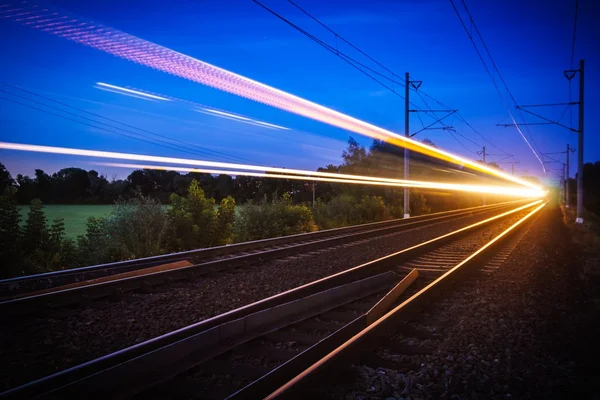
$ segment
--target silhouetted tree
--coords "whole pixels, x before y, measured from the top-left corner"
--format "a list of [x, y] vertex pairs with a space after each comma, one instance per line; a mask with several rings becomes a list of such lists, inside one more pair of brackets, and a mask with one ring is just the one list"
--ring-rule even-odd
[[0, 163], [0, 194], [3, 194], [6, 188], [15, 186], [16, 182], [15, 181], [12, 177], [10, 173], [2, 163]]
[[20, 226], [20, 215], [17, 207], [15, 194], [16, 190], [14, 187], [6, 187], [0, 197], [0, 264], [2, 267], [0, 274], [3, 277], [10, 277], [22, 274], [22, 268], [19, 263], [21, 254], [21, 240], [22, 234]]

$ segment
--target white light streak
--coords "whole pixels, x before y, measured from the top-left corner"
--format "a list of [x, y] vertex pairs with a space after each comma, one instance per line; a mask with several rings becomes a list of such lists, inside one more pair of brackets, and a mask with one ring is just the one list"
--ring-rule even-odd
[[170, 99], [150, 94], [131, 89], [126, 88], [110, 84], [99, 82], [95, 83], [103, 88], [107, 88], [115, 90], [118, 92], [125, 92], [139, 96], [145, 97], [158, 100], [167, 101], [171, 101]]
[[[301, 175], [293, 179], [307, 179], [307, 177], [314, 177], [334, 179], [350, 183], [359, 183], [386, 186], [413, 187], [454, 190], [471, 192], [516, 195], [524, 197], [542, 197], [547, 193], [543, 190], [517, 187], [459, 184], [442, 182], [416, 181], [358, 175], [312, 171], [252, 165], [210, 161], [157, 156], [69, 148], [0, 142], [1, 149], [80, 156], [150, 162], [172, 164], [195, 165], [193, 166], [219, 168], [234, 171], [222, 172], [232, 175], [241, 175], [258, 172], [263, 173], [265, 177], [276, 177], [272, 174], [282, 174], [286, 176]], [[244, 174], [243, 170], [251, 171]]]

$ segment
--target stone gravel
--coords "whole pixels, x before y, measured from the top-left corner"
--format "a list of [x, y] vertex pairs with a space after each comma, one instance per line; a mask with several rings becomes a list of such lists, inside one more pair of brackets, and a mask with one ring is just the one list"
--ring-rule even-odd
[[583, 282], [579, 279], [580, 265], [558, 209], [553, 207], [545, 210], [513, 250], [504, 264], [492, 274], [476, 274], [455, 288], [449, 296], [433, 304], [399, 333], [395, 334], [366, 362], [352, 366], [342, 381], [328, 390], [328, 397], [347, 399], [500, 399], [515, 398], [540, 399], [559, 398], [600, 399], [599, 370], [596, 357], [600, 335], [597, 306], [586, 298], [583, 291]]
[[7, 389], [101, 356], [264, 298], [402, 249], [477, 221], [494, 213], [468, 216], [452, 221], [317, 251], [300, 256], [294, 256], [268, 262], [263, 265], [173, 283], [153, 288], [151, 292], [137, 291], [80, 305], [49, 310], [44, 314], [21, 318], [4, 327], [0, 335], [2, 342], [2, 360], [0, 364], [1, 388]]

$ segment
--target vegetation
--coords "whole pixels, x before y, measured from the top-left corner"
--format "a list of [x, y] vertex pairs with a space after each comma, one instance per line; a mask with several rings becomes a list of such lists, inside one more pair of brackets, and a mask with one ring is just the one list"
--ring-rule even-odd
[[[124, 180], [108, 180], [97, 172], [68, 167], [50, 175], [38, 169], [34, 178], [18, 175], [16, 179], [0, 163], [0, 261], [2, 266], [0, 276], [7, 277], [117, 261], [199, 248], [229, 244], [238, 241], [255, 240], [403, 217], [403, 188], [329, 183], [313, 184], [290, 180], [190, 173], [183, 175], [174, 171], [136, 170]], [[368, 150], [350, 138], [347, 149], [342, 153], [342, 165], [328, 165], [319, 171], [390, 177], [403, 176], [403, 150], [376, 140]], [[43, 204], [99, 204], [112, 203], [109, 211], [90, 217], [75, 240], [66, 236], [64, 219], [54, 217], [49, 222]], [[427, 192], [410, 189], [411, 216], [481, 204], [481, 200], [474, 196]], [[425, 167], [433, 162], [444, 178], [445, 163], [416, 153], [411, 155], [411, 174], [426, 171], [428, 177], [435, 173]], [[29, 204], [28, 214], [19, 214], [19, 204]], [[318, 198], [312, 203], [312, 192], [315, 185]], [[236, 210], [236, 203], [245, 205]]]
[[316, 231], [317, 229], [311, 210], [307, 205], [293, 205], [290, 194], [284, 194], [282, 198], [276, 200], [271, 203], [264, 203], [252, 205], [248, 205], [242, 209], [236, 223], [235, 238], [239, 241], [248, 241], [301, 233]]

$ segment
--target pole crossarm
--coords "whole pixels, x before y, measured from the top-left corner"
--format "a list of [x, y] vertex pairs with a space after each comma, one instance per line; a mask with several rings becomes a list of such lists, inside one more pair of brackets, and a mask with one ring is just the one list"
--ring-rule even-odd
[[448, 109], [444, 110], [432, 110], [428, 109], [426, 110], [422, 110], [410, 109], [409, 112], [423, 112], [427, 113], [442, 112], [451, 112], [453, 113], [459, 111], [457, 110]]
[[536, 113], [526, 109], [522, 108], [522, 106], [517, 106], [517, 109], [520, 109], [525, 112], [535, 116], [553, 124], [555, 124], [562, 127], [574, 132], [579, 132], [579, 130], [569, 127], [560, 123], [556, 121], [553, 121]]
[[500, 126], [507, 127], [511, 126], [516, 127], [516, 126], [535, 125], [551, 125], [556, 124], [553, 122], [539, 122], [535, 123], [519, 123], [518, 125], [513, 123], [509, 124], [496, 124], [496, 126]]
[[434, 125], [440, 122], [451, 115], [455, 113], [458, 110], [452, 110], [449, 113], [433, 122], [427, 126], [409, 135], [409, 137], [412, 137], [425, 130], [429, 129]]
[[570, 102], [558, 103], [539, 104], [527, 105], [520, 105], [521, 108], [532, 107], [540, 107], [553, 106], [572, 105], [576, 105], [580, 103], [571, 101]]

